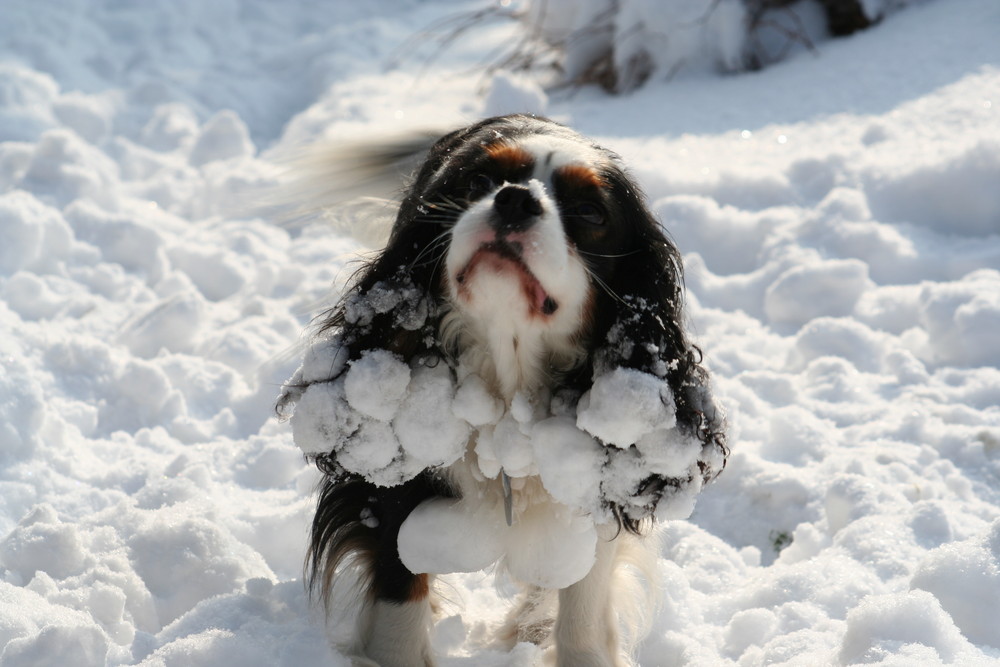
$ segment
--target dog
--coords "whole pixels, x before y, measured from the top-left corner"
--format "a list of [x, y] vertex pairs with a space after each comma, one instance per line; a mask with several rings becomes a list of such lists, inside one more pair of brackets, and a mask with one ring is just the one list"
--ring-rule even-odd
[[[308, 361], [286, 387], [278, 405], [284, 410], [301, 402], [309, 387], [338, 382], [356, 364], [380, 351], [402, 368], [432, 368], [444, 378], [475, 377], [498, 402], [500, 413], [516, 413], [526, 395], [541, 414], [583, 414], [599, 377], [645, 378], [661, 387], [646, 413], [664, 412], [663, 427], [635, 443], [615, 429], [590, 428], [596, 471], [628, 470], [632, 476], [622, 486], [618, 477], [590, 478], [597, 504], [584, 513], [597, 534], [582, 572], [551, 590], [530, 581], [499, 634], [509, 647], [519, 640], [542, 644], [560, 667], [614, 667], [630, 664], [631, 644], [622, 640], [622, 623], [648, 604], [642, 595], [616, 593], [618, 571], [654, 548], [646, 537], [668, 499], [695, 492], [721, 472], [728, 454], [723, 417], [712, 396], [700, 349], [691, 343], [684, 327], [681, 255], [648, 208], [639, 189], [616, 155], [561, 124], [536, 116], [517, 114], [486, 119], [422, 144], [420, 139], [372, 151], [363, 168], [383, 172], [415, 155], [424, 156], [401, 199], [387, 244], [356, 273], [338, 304], [321, 317], [317, 338], [334, 338], [341, 361]], [[335, 449], [304, 448], [323, 474], [307, 557], [306, 581], [329, 606], [334, 583], [352, 571], [364, 600], [356, 631], [347, 648], [356, 665], [403, 667], [435, 665], [429, 637], [435, 605], [432, 573], [408, 568], [399, 537], [417, 510], [434, 501], [491, 498], [497, 502], [469, 501], [491, 533], [507, 530], [496, 518], [500, 512], [512, 526], [535, 505], [552, 500], [533, 468], [521, 476], [484, 466], [483, 429], [474, 425], [459, 433], [460, 453], [388, 479], [363, 474]], [[680, 473], [668, 467], [643, 469], [644, 462], [671, 458], [667, 437], [695, 444]], [[546, 473], [564, 488], [573, 487], [556, 461], [547, 460]], [[358, 433], [357, 421], [341, 427], [343, 443]], [[553, 557], [536, 549], [529, 557], [538, 561]], [[624, 634], [636, 635], [640, 621], [632, 621]]]

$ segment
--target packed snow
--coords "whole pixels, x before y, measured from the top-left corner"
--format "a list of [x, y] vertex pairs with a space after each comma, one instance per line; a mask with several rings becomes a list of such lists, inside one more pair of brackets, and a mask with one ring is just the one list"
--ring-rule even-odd
[[[370, 242], [350, 206], [294, 226], [278, 224], [267, 197], [285, 185], [283, 158], [305, 144], [464, 124], [485, 115], [514, 111], [547, 113], [622, 154], [685, 257], [690, 323], [727, 412], [732, 452], [726, 471], [700, 493], [690, 518], [663, 521], [660, 606], [636, 658], [643, 667], [785, 664], [992, 665], [1000, 661], [1000, 193], [1000, 7], [992, 0], [934, 0], [864, 4], [902, 6], [878, 25], [843, 40], [821, 39], [760, 71], [722, 75], [693, 61], [620, 97], [593, 88], [545, 90], [531, 73], [488, 70], [486, 65], [523, 37], [523, 25], [487, 19], [440, 51], [433, 32], [414, 39], [416, 31], [483, 4], [462, 0], [321, 3], [313, 0], [138, 3], [4, 0], [0, 30], [0, 661], [6, 667], [50, 665], [347, 665], [326, 637], [342, 638], [352, 625], [347, 597], [327, 624], [310, 607], [301, 572], [318, 476], [273, 408], [282, 385], [309, 352], [331, 366], [345, 361], [309, 341], [310, 320], [335, 300]], [[489, 627], [503, 617], [513, 585], [483, 569], [506, 548], [490, 525], [458, 522], [455, 535], [407, 539], [410, 565], [448, 569], [433, 645], [443, 667], [540, 666], [543, 651], [525, 643], [508, 652], [488, 643]], [[428, 460], [448, 459], [445, 442], [414, 444], [428, 424], [402, 383], [425, 382], [449, 397], [455, 432], [488, 424], [519, 431], [522, 424], [473, 382], [452, 386], [375, 356], [353, 365], [338, 397], [376, 426]], [[620, 429], [654, 430], [670, 426], [608, 413], [593, 405], [592, 435], [567, 414], [539, 422], [526, 450], [494, 448], [497, 463], [533, 465], [559, 503], [582, 507], [589, 485], [568, 483], [560, 464], [587, 479], [586, 439]], [[560, 547], [567, 568], [535, 573], [555, 586], [587, 567], [588, 523], [556, 513], [521, 527], [546, 555]], [[563, 543], [544, 530], [553, 515], [566, 518]], [[640, 380], [622, 377], [608, 391], [643, 391]], [[652, 5], [634, 0], [627, 5], [639, 16]]]

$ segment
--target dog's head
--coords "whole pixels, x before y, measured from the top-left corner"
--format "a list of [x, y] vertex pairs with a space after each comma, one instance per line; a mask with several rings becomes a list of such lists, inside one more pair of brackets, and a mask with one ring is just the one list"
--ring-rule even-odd
[[[674, 394], [678, 426], [725, 453], [721, 419], [708, 392], [699, 349], [690, 344], [684, 332], [680, 254], [648, 210], [638, 188], [623, 169], [617, 156], [562, 125], [533, 116], [515, 115], [488, 119], [446, 135], [434, 143], [404, 196], [386, 248], [362, 268], [346, 297], [328, 314], [323, 327], [340, 331], [352, 359], [371, 349], [388, 349], [408, 361], [424, 356], [451, 364], [470, 354], [472, 367], [509, 400], [519, 390], [533, 390], [538, 386], [579, 396], [599, 375], [623, 366], [665, 378]], [[719, 470], [704, 470], [707, 478]]]

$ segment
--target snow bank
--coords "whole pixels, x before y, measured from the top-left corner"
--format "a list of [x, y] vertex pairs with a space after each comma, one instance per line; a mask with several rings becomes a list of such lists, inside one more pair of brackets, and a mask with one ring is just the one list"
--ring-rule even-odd
[[[683, 75], [754, 70], [814, 48], [813, 44], [832, 34], [848, 34], [875, 24], [904, 7], [912, 0], [863, 0], [856, 9], [845, 3], [774, 3], [763, 0], [701, 0], [667, 4], [649, 0], [589, 0], [585, 1], [539, 0], [528, 2], [522, 19], [529, 38], [509, 60], [526, 68], [548, 65], [560, 85], [596, 84], [616, 93], [629, 92], [649, 81], [666, 82]], [[532, 44], [530, 40], [540, 40], [541, 46]], [[532, 47], [542, 53], [528, 52]]]
[[700, 71], [717, 68], [732, 71], [742, 68], [746, 51], [748, 15], [744, 3], [738, 0], [704, 1], [668, 5], [640, 0], [614, 2], [607, 0], [591, 0], [587, 2], [530, 2], [525, 20], [527, 31], [558, 51], [558, 69], [563, 83], [597, 82], [609, 89], [621, 92], [635, 89], [654, 74], [669, 79], [681, 69]]

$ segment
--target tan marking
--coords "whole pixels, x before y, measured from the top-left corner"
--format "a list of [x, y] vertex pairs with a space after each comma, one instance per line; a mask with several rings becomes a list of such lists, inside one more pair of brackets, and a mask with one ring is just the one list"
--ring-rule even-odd
[[510, 170], [518, 169], [530, 164], [534, 161], [533, 155], [525, 149], [515, 145], [501, 141], [486, 146], [485, 150], [487, 154], [499, 167]]
[[604, 188], [607, 184], [605, 180], [601, 174], [593, 168], [582, 165], [570, 165], [559, 168], [556, 172], [557, 177], [563, 179], [568, 186], [580, 188]]
[[417, 602], [423, 600], [428, 596], [430, 588], [429, 576], [426, 574], [416, 574], [410, 585], [410, 590], [406, 600], [409, 602]]

